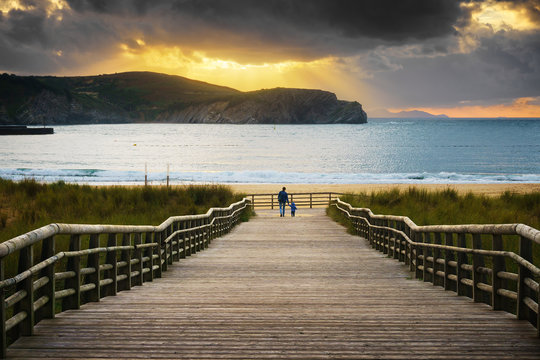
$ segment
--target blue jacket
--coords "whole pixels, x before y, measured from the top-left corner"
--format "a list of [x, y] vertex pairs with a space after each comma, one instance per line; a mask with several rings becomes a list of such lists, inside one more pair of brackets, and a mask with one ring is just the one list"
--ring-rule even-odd
[[292, 213], [293, 211], [294, 213], [297, 208], [294, 202], [293, 201], [290, 205]]
[[288, 194], [284, 191], [280, 191], [278, 195], [278, 202], [283, 202], [283, 203], [287, 202], [288, 204]]

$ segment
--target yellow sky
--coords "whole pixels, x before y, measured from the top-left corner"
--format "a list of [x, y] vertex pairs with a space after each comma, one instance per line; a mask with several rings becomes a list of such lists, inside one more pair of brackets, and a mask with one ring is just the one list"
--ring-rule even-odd
[[[447, 107], [433, 108], [435, 107], [415, 108], [415, 110], [419, 110], [431, 113], [432, 114], [445, 114], [450, 117], [482, 118], [483, 117], [522, 117], [526, 118], [531, 117], [540, 117], [540, 105], [540, 98], [525, 97], [516, 99], [512, 104], [500, 104], [489, 106], [467, 106]], [[413, 109], [393, 109], [393, 111], [411, 110]]]
[[[340, 98], [348, 100], [360, 100], [365, 104], [369, 104], [383, 94], [375, 94], [375, 89], [368, 89], [359, 73], [363, 72], [362, 68], [353, 69], [351, 64], [356, 63], [344, 57], [329, 56], [307, 61], [293, 58], [278, 62], [241, 63], [231, 59], [220, 57], [218, 50], [211, 56], [199, 49], [189, 49], [178, 44], [153, 43], [151, 39], [145, 39], [144, 36], [127, 34], [124, 40], [112, 45], [112, 51], [108, 54], [90, 64], [86, 63], [78, 69], [70, 68], [57, 75], [86, 75], [127, 71], [152, 71], [183, 76], [245, 91], [278, 87], [317, 88], [335, 92]], [[512, 2], [498, 2], [489, 0], [483, 3], [467, 3], [461, 6], [470, 7], [472, 18], [472, 28], [488, 27], [494, 31], [505, 30], [526, 31], [538, 29], [538, 24], [529, 19], [525, 9]], [[499, 116], [512, 117], [540, 117], [540, 105], [529, 98], [519, 98], [514, 103], [488, 106], [466, 106], [460, 105], [435, 108], [413, 108], [434, 113], [443, 113], [453, 117], [495, 117]], [[70, 8], [64, 0], [47, 0], [47, 16], [58, 16], [58, 21], [62, 21], [60, 10]], [[6, 12], [13, 9], [24, 10], [33, 5], [17, 0], [0, 0], [0, 10]], [[52, 50], [52, 54], [60, 61], [69, 54], [60, 48]], [[344, 68], [343, 63], [348, 63], [351, 68]], [[264, 59], [264, 51], [259, 56]], [[408, 109], [391, 109], [395, 111]]]

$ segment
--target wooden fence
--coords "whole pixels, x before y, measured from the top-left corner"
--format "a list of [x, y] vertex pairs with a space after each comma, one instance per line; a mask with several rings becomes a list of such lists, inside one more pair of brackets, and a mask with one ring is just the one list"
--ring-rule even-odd
[[[312, 193], [288, 193], [289, 202], [295, 202], [296, 207], [307, 207], [311, 208], [316, 207], [328, 206], [331, 201], [341, 195], [341, 193], [329, 192], [316, 192]], [[255, 208], [270, 208], [272, 209], [280, 207], [277, 199], [278, 195], [277, 193], [273, 194], [251, 194], [247, 195], [247, 198], [251, 199], [252, 206]]]
[[[35, 324], [44, 318], [54, 318], [55, 313], [70, 309], [78, 309], [82, 303], [98, 301], [102, 298], [158, 278], [173, 262], [207, 248], [212, 239], [230, 231], [239, 220], [240, 215], [250, 204], [250, 199], [245, 199], [226, 208], [212, 208], [206, 214], [171, 217], [158, 226], [83, 225], [73, 224], [51, 224], [4, 242], [0, 244], [0, 308], [2, 329], [1, 356], [5, 358], [7, 346], [21, 336], [32, 335]], [[18, 263], [17, 274], [5, 279], [5, 263], [10, 260]], [[59, 251], [56, 238], [66, 236], [69, 249]], [[34, 261], [36, 251], [38, 262]]]
[[[415, 273], [415, 277], [471, 298], [476, 302], [483, 302], [492, 306], [493, 310], [503, 310], [516, 314], [517, 318], [526, 320], [536, 327], [538, 336], [540, 336], [539, 287], [540, 269], [537, 262], [540, 251], [540, 231], [523, 224], [469, 225], [447, 225], [417, 226], [409, 217], [388, 215], [374, 215], [368, 208], [354, 208], [349, 204], [337, 199], [331, 203], [348, 218], [357, 234], [366, 238], [373, 247], [384, 253], [409, 265], [410, 271]], [[517, 253], [508, 249], [518, 241]]]

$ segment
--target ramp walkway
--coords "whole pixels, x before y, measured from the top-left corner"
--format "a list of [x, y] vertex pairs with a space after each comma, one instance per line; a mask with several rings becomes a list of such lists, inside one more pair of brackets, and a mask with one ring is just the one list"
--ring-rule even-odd
[[160, 279], [81, 306], [80, 310], [70, 310], [57, 314], [55, 319], [43, 319], [34, 327], [34, 336], [20, 338], [7, 349], [7, 358], [104, 359], [140, 358], [173, 359], [513, 359], [540, 359], [540, 342], [533, 327], [525, 321], [518, 321], [509, 313], [493, 310], [488, 306], [412, 278], [404, 265], [373, 249], [361, 238], [347, 234], [345, 229], [326, 216], [323, 209], [300, 209], [296, 217], [279, 217], [277, 210], [257, 210], [258, 215], [210, 244], [209, 248], [170, 266]]

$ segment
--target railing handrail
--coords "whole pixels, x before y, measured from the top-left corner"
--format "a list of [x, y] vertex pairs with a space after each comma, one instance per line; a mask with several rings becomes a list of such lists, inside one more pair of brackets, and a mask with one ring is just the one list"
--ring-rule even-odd
[[[326, 195], [330, 194], [335, 195], [344, 195], [344, 193], [336, 192], [288, 192], [288, 195], [311, 195], [309, 194], [318, 195]], [[246, 196], [246, 197], [257, 196], [263, 196], [278, 195], [278, 193], [252, 193], [247, 195]]]
[[[338, 196], [343, 195], [343, 193], [333, 192], [289, 192], [288, 194], [290, 202], [294, 202], [296, 196], [296, 203], [297, 207], [309, 206], [311, 208], [314, 206], [328, 205], [330, 201]], [[245, 196], [252, 200], [252, 207], [267, 207], [271, 209], [278, 206], [278, 200], [277, 202], [278, 193], [253, 193]], [[262, 200], [256, 201], [258, 197], [263, 199]]]
[[[104, 296], [114, 295], [118, 292], [160, 277], [174, 262], [191, 255], [208, 247], [212, 239], [228, 232], [239, 222], [241, 212], [250, 207], [250, 199], [245, 198], [224, 208], [211, 208], [205, 214], [174, 216], [170, 217], [158, 226], [146, 225], [99, 225], [53, 223], [0, 243], [0, 357], [5, 357], [9, 339], [12, 341], [23, 335], [32, 335], [35, 323], [44, 318], [55, 318], [57, 300], [61, 300], [62, 310], [78, 309], [83, 302], [97, 301]], [[14, 276], [5, 279], [4, 264], [8, 256], [18, 251], [18, 270]], [[69, 235], [69, 251], [57, 251], [55, 245], [55, 235]], [[67, 259], [66, 269], [56, 273], [54, 266], [63, 259]], [[34, 263], [34, 245], [39, 243], [40, 255]], [[55, 290], [57, 281], [65, 281], [62, 290]], [[100, 236], [108, 234], [106, 247], [101, 243]], [[89, 241], [84, 243], [84, 250], [81, 241], [82, 236], [89, 236]], [[81, 261], [86, 258], [85, 268], [81, 268]], [[9, 316], [8, 309], [13, 309], [13, 314]]]
[[158, 226], [146, 225], [124, 225], [80, 224], [52, 223], [0, 243], [0, 259], [20, 249], [29, 245], [34, 244], [51, 236], [58, 235], [81, 234], [97, 234], [120, 233], [136, 233], [157, 232], [162, 231], [168, 226], [176, 221], [197, 220], [210, 217], [216, 211], [229, 211], [235, 206], [250, 200], [244, 199], [232, 204], [226, 208], [212, 208], [208, 210], [206, 214], [190, 215], [172, 216], [167, 219]]
[[[404, 239], [409, 245], [418, 246], [422, 246], [444, 250], [454, 251], [473, 254], [481, 254], [491, 256], [502, 256], [511, 258], [521, 265], [526, 267], [537, 276], [540, 276], [540, 269], [530, 262], [513, 252], [507, 251], [488, 250], [480, 249], [475, 249], [435, 244], [430, 244], [412, 241], [407, 234], [400, 230], [392, 229], [392, 231], [404, 237]], [[442, 225], [444, 230], [440, 230], [442, 226], [418, 226], [417, 229], [421, 227], [423, 231], [417, 231], [420, 232], [438, 232], [482, 234], [509, 235], [520, 235], [516, 232], [482, 231], [478, 232], [479, 229], [491, 229], [491, 227], [500, 224], [494, 224], [490, 225], [483, 225], [479, 228], [474, 228], [474, 231], [469, 231], [473, 225]], [[349, 218], [356, 218], [368, 222], [366, 219], [360, 216], [354, 215], [345, 210]], [[387, 229], [389, 227], [383, 226], [369, 225], [374, 228]], [[523, 225], [521, 224], [502, 224], [505, 230], [507, 225]], [[343, 204], [348, 204], [338, 199], [336, 200]], [[357, 210], [359, 208], [351, 208]]]
[[460, 233], [483, 234], [514, 235], [520, 235], [540, 245], [540, 231], [530, 226], [521, 223], [507, 224], [471, 224], [449, 225], [426, 225], [422, 226], [416, 225], [408, 216], [375, 214], [368, 208], [354, 208], [349, 204], [338, 198], [337, 201], [342, 205], [347, 206], [352, 210], [366, 212], [371, 218], [383, 220], [398, 221], [403, 221], [413, 232], [449, 232]]
[[[444, 286], [445, 290], [454, 290], [459, 295], [471, 297], [476, 302], [484, 302], [496, 309], [515, 313], [518, 319], [528, 320], [537, 330], [537, 334], [540, 338], [540, 284], [533, 277], [540, 277], [540, 267], [533, 263], [533, 243], [540, 244], [540, 231], [525, 224], [480, 224], [458, 225], [436, 225], [418, 226], [407, 216], [383, 215], [375, 215], [369, 208], [355, 208], [338, 198], [331, 203], [348, 218], [357, 234], [364, 236], [374, 248], [409, 265], [409, 270], [424, 281], [432, 281], [434, 285]], [[519, 253], [503, 249], [503, 235], [519, 236]], [[491, 249], [482, 249], [482, 235], [492, 236]], [[517, 273], [506, 271], [506, 259], [510, 259], [518, 269]], [[508, 286], [507, 281], [516, 281], [515, 287]], [[468, 244], [466, 239], [472, 236], [472, 242]], [[489, 261], [485, 263], [483, 257], [488, 257]], [[510, 303], [515, 300], [515, 306]]]

